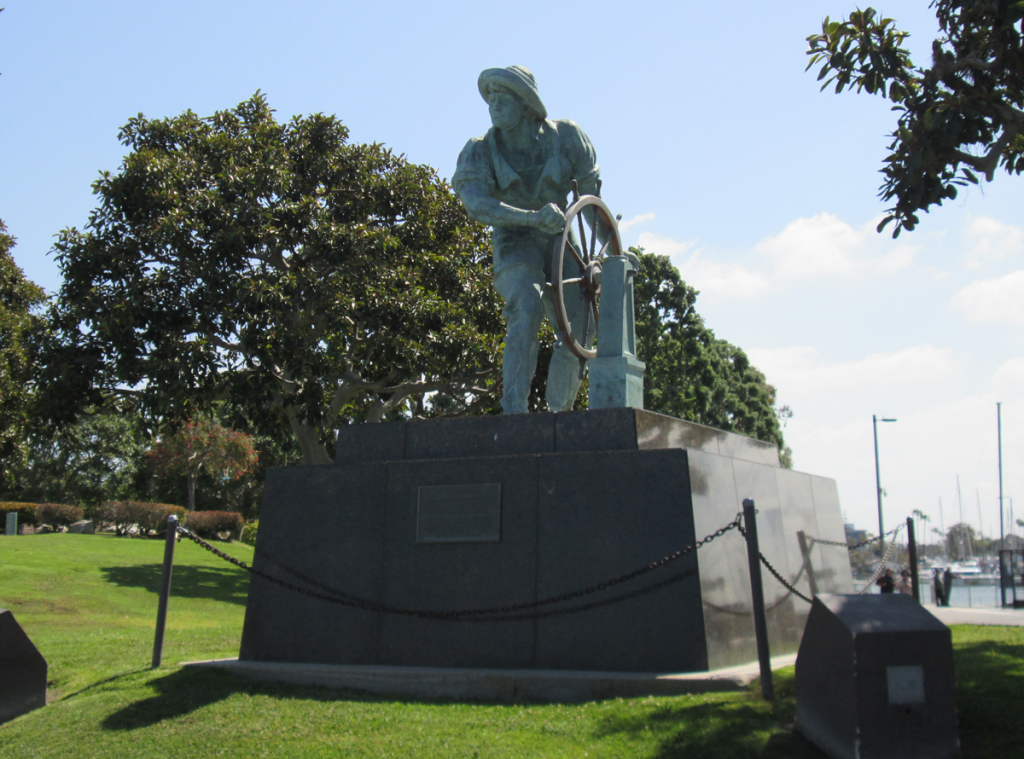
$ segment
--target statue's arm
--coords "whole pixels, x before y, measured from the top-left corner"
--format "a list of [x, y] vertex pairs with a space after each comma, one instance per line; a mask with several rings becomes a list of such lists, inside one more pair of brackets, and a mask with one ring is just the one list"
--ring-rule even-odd
[[535, 228], [549, 234], [556, 234], [562, 232], [565, 222], [565, 216], [555, 204], [549, 204], [538, 211], [518, 208], [497, 200], [490, 195], [485, 184], [476, 180], [458, 184], [457, 192], [469, 216], [478, 222], [497, 227], [505, 227], [518, 226]]

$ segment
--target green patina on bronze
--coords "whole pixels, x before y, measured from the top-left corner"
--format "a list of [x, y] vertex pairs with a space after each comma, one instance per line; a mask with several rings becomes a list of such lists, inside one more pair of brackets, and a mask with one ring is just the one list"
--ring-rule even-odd
[[[478, 88], [489, 108], [492, 126], [485, 136], [471, 139], [460, 154], [452, 183], [471, 218], [494, 227], [494, 285], [505, 302], [503, 312], [508, 328], [504, 349], [502, 406], [505, 413], [527, 413], [530, 384], [537, 365], [538, 331], [544, 318], [557, 325], [554, 300], [548, 283], [552, 281], [552, 252], [558, 245], [566, 224], [567, 197], [575, 185], [581, 195], [598, 195], [601, 175], [592, 143], [580, 127], [570, 120], [549, 120], [532, 73], [521, 66], [486, 69], [478, 78]], [[626, 260], [614, 308], [630, 305], [628, 314], [620, 314], [617, 332], [623, 340], [612, 352], [617, 360], [602, 365], [599, 381], [601, 404], [642, 407], [642, 365], [632, 353], [633, 329], [630, 271], [637, 267]], [[548, 371], [546, 398], [550, 411], [571, 410], [582, 380], [581, 361], [561, 339], [555, 349]], [[584, 308], [570, 318], [573, 334], [580, 333], [586, 349], [591, 347], [593, 331], [584, 326]], [[570, 229], [567, 242], [579, 249], [576, 233]], [[572, 263], [567, 257], [561, 276], [570, 277]], [[625, 389], [605, 391], [609, 382]], [[593, 230], [594, 216], [584, 214]], [[600, 239], [608, 232], [596, 231]]]

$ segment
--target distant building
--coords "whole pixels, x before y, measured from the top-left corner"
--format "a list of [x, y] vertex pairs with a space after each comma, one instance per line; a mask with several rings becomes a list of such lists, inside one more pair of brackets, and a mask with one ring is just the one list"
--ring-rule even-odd
[[847, 542], [857, 544], [867, 540], [867, 530], [859, 530], [854, 527], [853, 523], [845, 523], [844, 525]]

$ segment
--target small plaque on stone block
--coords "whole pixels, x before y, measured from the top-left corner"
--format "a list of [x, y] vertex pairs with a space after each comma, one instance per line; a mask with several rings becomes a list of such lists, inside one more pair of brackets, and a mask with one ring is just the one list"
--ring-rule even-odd
[[417, 543], [486, 542], [499, 542], [501, 518], [501, 483], [482, 484], [421, 487], [417, 488], [418, 509], [417, 520]]
[[887, 679], [889, 703], [895, 705], [904, 705], [923, 704], [925, 700], [923, 666], [888, 666], [887, 671]]

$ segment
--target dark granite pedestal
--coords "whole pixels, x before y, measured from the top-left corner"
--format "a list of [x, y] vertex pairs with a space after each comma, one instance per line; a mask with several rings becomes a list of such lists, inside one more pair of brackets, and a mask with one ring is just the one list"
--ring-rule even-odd
[[[645, 566], [730, 523], [748, 496], [756, 500], [763, 554], [806, 593], [809, 568], [821, 593], [853, 591], [846, 549], [815, 544], [805, 568], [796, 531], [830, 540], [845, 540], [835, 482], [780, 468], [776, 448], [758, 441], [633, 408], [351, 426], [341, 429], [335, 466], [278, 468], [268, 473], [255, 558], [255, 568], [308, 590], [406, 609], [448, 611], [524, 604], [592, 586]], [[630, 582], [563, 603], [503, 614], [498, 621], [452, 621], [365, 611], [305, 596], [254, 576], [251, 582], [240, 659], [249, 661], [506, 669], [589, 670], [611, 672], [696, 672], [756, 660], [748, 574], [742, 537], [735, 529], [698, 551]], [[765, 590], [773, 655], [796, 651], [809, 608], [766, 574]]]

